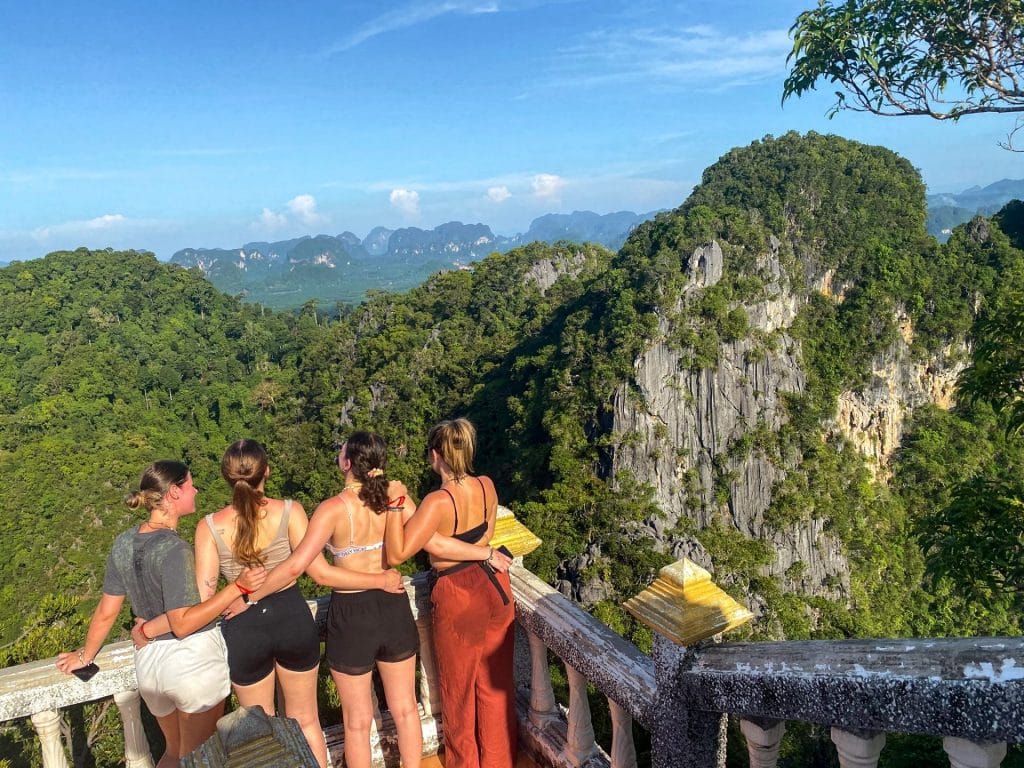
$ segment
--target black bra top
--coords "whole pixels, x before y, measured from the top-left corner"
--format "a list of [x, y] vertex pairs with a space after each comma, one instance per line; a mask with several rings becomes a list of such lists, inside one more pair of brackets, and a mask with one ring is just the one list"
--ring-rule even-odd
[[454, 497], [447, 489], [442, 488], [449, 496], [452, 502], [455, 515], [453, 538], [463, 542], [473, 544], [487, 531], [486, 509], [487, 503], [485, 486], [478, 476], [477, 479], [479, 483], [483, 494], [485, 518], [480, 524], [469, 530], [459, 533], [458, 530], [458, 512]]

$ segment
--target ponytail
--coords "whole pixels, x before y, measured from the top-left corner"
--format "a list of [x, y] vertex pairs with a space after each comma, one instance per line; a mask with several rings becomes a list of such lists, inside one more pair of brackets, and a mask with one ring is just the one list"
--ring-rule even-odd
[[352, 474], [361, 485], [358, 496], [365, 506], [378, 513], [384, 512], [388, 505], [388, 491], [390, 483], [386, 475], [387, 459], [387, 446], [383, 438], [374, 433], [360, 431], [352, 434], [345, 443], [345, 455], [351, 463]]
[[258, 487], [267, 474], [268, 458], [265, 450], [256, 440], [242, 439], [232, 444], [225, 453], [221, 463], [221, 474], [232, 488], [232, 506], [237, 514], [235, 535], [232, 548], [235, 560], [248, 567], [255, 567], [264, 564], [264, 557], [255, 549], [259, 530], [258, 524], [265, 496]]
[[461, 417], [456, 419], [443, 421], [432, 428], [428, 434], [427, 443], [428, 448], [436, 451], [452, 472], [456, 480], [460, 480], [473, 471], [472, 463], [475, 455], [476, 441], [476, 431], [474, 426], [467, 418]]

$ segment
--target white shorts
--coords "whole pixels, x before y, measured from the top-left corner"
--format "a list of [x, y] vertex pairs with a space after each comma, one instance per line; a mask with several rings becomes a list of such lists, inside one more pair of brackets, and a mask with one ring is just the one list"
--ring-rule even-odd
[[151, 642], [135, 653], [135, 663], [139, 693], [154, 717], [163, 717], [177, 710], [189, 713], [205, 712], [222, 702], [230, 692], [226, 647], [219, 627], [194, 634], [182, 639], [165, 639]]

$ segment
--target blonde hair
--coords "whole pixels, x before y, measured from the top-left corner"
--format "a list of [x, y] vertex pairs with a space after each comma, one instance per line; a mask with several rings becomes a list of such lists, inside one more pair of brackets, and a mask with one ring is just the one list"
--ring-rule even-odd
[[428, 434], [427, 443], [428, 449], [435, 450], [445, 462], [458, 481], [473, 471], [472, 463], [475, 455], [476, 441], [476, 429], [468, 419], [461, 417], [453, 420], [445, 420], [434, 426]]
[[185, 483], [189, 473], [188, 467], [184, 463], [172, 460], [159, 460], [150, 465], [143, 471], [139, 484], [139, 489], [131, 492], [126, 498], [126, 505], [132, 509], [146, 508], [150, 512], [160, 504], [170, 487]]
[[268, 456], [262, 445], [255, 440], [241, 439], [230, 445], [221, 460], [221, 475], [232, 488], [232, 506], [237, 513], [235, 534], [233, 544], [233, 553], [236, 560], [245, 566], [252, 567], [264, 564], [264, 559], [255, 547], [259, 531], [258, 523], [265, 495], [258, 487], [265, 476], [268, 465]]

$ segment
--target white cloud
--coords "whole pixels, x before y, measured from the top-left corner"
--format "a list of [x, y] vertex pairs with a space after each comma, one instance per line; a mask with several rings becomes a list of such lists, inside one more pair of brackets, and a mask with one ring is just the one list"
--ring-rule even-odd
[[128, 221], [123, 214], [106, 214], [87, 220], [76, 220], [34, 229], [31, 236], [41, 243], [56, 237], [75, 236], [79, 233], [87, 233], [118, 228]]
[[565, 182], [561, 177], [551, 174], [538, 174], [533, 177], [531, 184], [533, 192], [536, 197], [550, 199], [557, 199], [561, 190], [564, 186]]
[[312, 195], [304, 194], [295, 197], [286, 204], [288, 208], [299, 220], [303, 224], [309, 226], [317, 225], [325, 222], [326, 218], [317, 211], [317, 204], [315, 199]]
[[497, 204], [500, 204], [511, 197], [511, 193], [507, 186], [501, 185], [503, 186], [495, 186], [488, 188], [486, 195], [488, 199]]
[[389, 199], [392, 206], [407, 215], [415, 217], [419, 215], [420, 207], [420, 198], [418, 192], [406, 189], [396, 188], [391, 191]]
[[328, 222], [328, 218], [318, 211], [315, 197], [309, 194], [300, 194], [288, 201], [285, 205], [285, 210], [279, 212], [267, 207], [263, 208], [261, 213], [257, 220], [251, 223], [251, 228], [259, 232], [270, 233], [278, 232], [288, 228], [309, 227], [314, 227]]
[[272, 232], [282, 229], [287, 226], [288, 222], [287, 216], [273, 212], [271, 209], [264, 207], [258, 220], [252, 224], [253, 228], [263, 231]]
[[518, 11], [563, 0], [484, 0], [431, 0], [427, 2], [411, 2], [401, 7], [386, 12], [368, 21], [357, 28], [337, 43], [324, 51], [322, 55], [329, 56], [351, 49], [372, 38], [391, 32], [415, 26], [445, 15], [459, 15], [468, 16], [492, 14], [511, 11]]
[[592, 33], [558, 52], [551, 75], [545, 84], [549, 87], [592, 86], [638, 82], [655, 85], [683, 86], [705, 90], [717, 90], [761, 81], [784, 74], [792, 42], [784, 29], [774, 29], [736, 34], [724, 33], [710, 25], [696, 25], [672, 31], [661, 28], [616, 29]]

